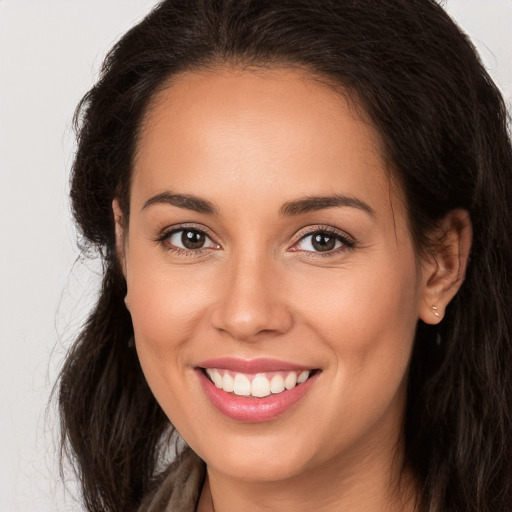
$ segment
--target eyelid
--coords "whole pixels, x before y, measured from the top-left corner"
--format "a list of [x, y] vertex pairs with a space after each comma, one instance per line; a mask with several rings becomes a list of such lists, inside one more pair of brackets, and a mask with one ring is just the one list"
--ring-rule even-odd
[[190, 252], [199, 253], [204, 250], [220, 249], [221, 245], [216, 241], [216, 237], [206, 226], [193, 223], [184, 223], [175, 225], [168, 226], [160, 230], [158, 235], [155, 240], [157, 242], [163, 244], [168, 240], [170, 236], [181, 231], [189, 230], [204, 233], [205, 235], [216, 247], [204, 247], [196, 249], [188, 249], [175, 246], [176, 245], [167, 244], [165, 248], [168, 250], [174, 250], [177, 252], [183, 251], [184, 252]]
[[[347, 232], [329, 225], [314, 225], [301, 228], [294, 236], [295, 241], [288, 250], [313, 254], [316, 256], [326, 256], [335, 254], [341, 251], [353, 248], [356, 243], [355, 239]], [[182, 252], [199, 254], [199, 253], [213, 249], [217, 250], [223, 247], [217, 242], [216, 237], [206, 226], [193, 223], [184, 223], [182, 224], [172, 225], [161, 229], [155, 241], [164, 244], [172, 234], [188, 229], [203, 233], [217, 247], [204, 247], [196, 249], [188, 249], [169, 244], [166, 245], [166, 250], [172, 250], [178, 253]], [[317, 233], [326, 233], [332, 235], [342, 242], [343, 246], [332, 250], [323, 252], [319, 251], [310, 251], [299, 249], [293, 249], [296, 245], [307, 237]]]
[[301, 251], [305, 253], [309, 253], [321, 256], [326, 256], [335, 254], [341, 250], [352, 249], [356, 243], [355, 239], [351, 235], [344, 231], [329, 225], [316, 225], [314, 226], [308, 226], [298, 231], [295, 236], [295, 240], [289, 250], [293, 250], [293, 248], [297, 246], [297, 244], [309, 236], [319, 233], [326, 233], [332, 235], [342, 242], [343, 247], [324, 252], [318, 251], [309, 251], [300, 249], [296, 249], [297, 252]]

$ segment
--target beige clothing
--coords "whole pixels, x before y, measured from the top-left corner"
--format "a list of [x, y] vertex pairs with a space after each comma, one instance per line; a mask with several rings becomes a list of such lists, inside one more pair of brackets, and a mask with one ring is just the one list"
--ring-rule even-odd
[[183, 452], [171, 465], [166, 473], [165, 478], [154, 495], [144, 502], [137, 512], [195, 512], [196, 510], [205, 476], [205, 463], [189, 448], [185, 448]]

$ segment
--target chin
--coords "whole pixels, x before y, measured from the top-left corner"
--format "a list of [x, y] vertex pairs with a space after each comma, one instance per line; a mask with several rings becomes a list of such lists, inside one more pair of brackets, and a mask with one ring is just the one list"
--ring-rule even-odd
[[213, 443], [203, 451], [200, 449], [196, 452], [206, 463], [212, 469], [236, 479], [248, 481], [273, 482], [283, 481], [295, 477], [312, 465], [312, 454], [306, 450], [307, 443], [303, 440], [297, 441], [288, 444], [277, 436], [270, 434], [270, 428], [265, 439], [250, 439], [250, 436], [231, 439], [228, 446], [224, 443]]

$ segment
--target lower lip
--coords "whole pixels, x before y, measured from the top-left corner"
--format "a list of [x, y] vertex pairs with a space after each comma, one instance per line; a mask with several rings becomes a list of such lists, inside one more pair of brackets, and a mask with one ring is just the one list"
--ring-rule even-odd
[[205, 375], [202, 370], [198, 369], [197, 372], [202, 386], [206, 394], [216, 408], [223, 414], [231, 419], [243, 422], [252, 422], [254, 423], [272, 420], [283, 414], [299, 401], [309, 390], [319, 374], [315, 374], [306, 381], [290, 390], [286, 390], [277, 394], [272, 394], [263, 398], [239, 396], [234, 394], [226, 392], [216, 387]]

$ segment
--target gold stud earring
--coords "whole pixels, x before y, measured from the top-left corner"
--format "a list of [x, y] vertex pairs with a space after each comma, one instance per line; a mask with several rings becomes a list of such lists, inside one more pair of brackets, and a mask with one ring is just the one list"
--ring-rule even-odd
[[435, 316], [439, 318], [440, 316], [438, 312], [438, 308], [434, 305], [435, 306], [432, 306], [433, 311]]

